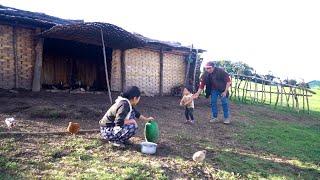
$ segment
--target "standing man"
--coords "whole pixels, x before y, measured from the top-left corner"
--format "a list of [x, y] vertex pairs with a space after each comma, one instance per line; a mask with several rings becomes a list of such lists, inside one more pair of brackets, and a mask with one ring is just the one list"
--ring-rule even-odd
[[194, 94], [194, 98], [198, 98], [201, 92], [204, 88], [206, 85], [206, 92], [209, 92], [211, 96], [211, 100], [212, 118], [209, 122], [216, 122], [217, 120], [218, 113], [217, 102], [218, 97], [220, 97], [221, 98], [222, 106], [224, 114], [224, 118], [223, 123], [226, 124], [230, 124], [229, 114], [228, 99], [228, 90], [231, 84], [231, 80], [230, 79], [229, 74], [222, 69], [215, 66], [214, 62], [208, 62], [205, 66], [206, 73], [201, 77], [200, 86], [198, 92]]

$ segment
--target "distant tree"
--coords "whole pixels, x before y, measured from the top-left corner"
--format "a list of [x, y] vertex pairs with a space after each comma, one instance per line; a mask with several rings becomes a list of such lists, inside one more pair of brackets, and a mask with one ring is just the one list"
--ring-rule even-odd
[[234, 74], [240, 74], [244, 75], [251, 76], [253, 75], [254, 69], [247, 64], [243, 62], [239, 61], [240, 62], [233, 62], [225, 60], [221, 60], [223, 61], [215, 61], [215, 64], [219, 67], [223, 68], [226, 72]]
[[272, 81], [276, 78], [270, 70], [267, 75], [264, 75], [264, 78], [267, 80]]
[[292, 85], [297, 85], [297, 80], [293, 79], [291, 79], [287, 81], [287, 84]]

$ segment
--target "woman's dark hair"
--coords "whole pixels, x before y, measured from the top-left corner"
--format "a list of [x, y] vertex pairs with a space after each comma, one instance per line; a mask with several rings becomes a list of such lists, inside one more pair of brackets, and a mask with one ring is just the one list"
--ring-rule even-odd
[[122, 92], [120, 96], [124, 98], [129, 99], [129, 100], [134, 98], [135, 97], [140, 97], [141, 93], [139, 88], [135, 86], [132, 86], [128, 87], [123, 93]]
[[189, 85], [184, 87], [191, 93], [193, 93], [193, 87]]

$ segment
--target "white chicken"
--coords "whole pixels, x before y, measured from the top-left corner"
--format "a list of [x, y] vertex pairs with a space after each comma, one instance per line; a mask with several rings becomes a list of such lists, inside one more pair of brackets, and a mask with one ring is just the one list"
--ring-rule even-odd
[[11, 130], [16, 124], [16, 122], [14, 118], [7, 118], [6, 117], [5, 122], [9, 130]]
[[196, 162], [202, 162], [205, 158], [206, 154], [206, 150], [202, 150], [202, 151], [195, 152], [193, 155], [192, 159]]

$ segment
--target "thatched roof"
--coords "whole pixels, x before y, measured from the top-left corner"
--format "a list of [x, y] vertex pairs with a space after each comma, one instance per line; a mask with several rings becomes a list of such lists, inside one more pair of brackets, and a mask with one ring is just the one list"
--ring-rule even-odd
[[[81, 20], [69, 20], [47, 15], [43, 13], [31, 12], [17, 9], [0, 5], [0, 22], [10, 23], [8, 24], [26, 25], [36, 27], [44, 27], [45, 29], [52, 28], [42, 33], [43, 37], [60, 39], [76, 41], [89, 44], [97, 45], [101, 45], [101, 28], [103, 31], [106, 45], [113, 48], [126, 49], [145, 46], [146, 47], [150, 47], [154, 49], [158, 49], [163, 48], [166, 50], [176, 50], [186, 52], [190, 52], [191, 47], [183, 46], [177, 42], [162, 41], [149, 38], [136, 33], [131, 33], [119, 27], [112, 24], [106, 23], [95, 22], [85, 23]], [[204, 52], [206, 50], [198, 49], [200, 53]], [[193, 51], [197, 51], [194, 48]]]
[[[177, 42], [169, 41], [162, 41], [154, 39], [149, 38], [137, 33], [135, 33], [133, 34], [141, 39], [142, 39], [146, 42], [148, 46], [158, 49], [162, 47], [171, 50], [177, 50], [186, 52], [190, 52], [190, 49], [193, 47], [186, 46], [182, 46], [181, 43]], [[205, 52], [205, 50], [199, 49], [197, 49], [199, 53], [201, 53]], [[192, 50], [195, 51], [197, 50], [193, 48]]]
[[82, 22], [84, 21], [78, 20], [68, 20], [55, 17], [47, 15], [43, 13], [31, 12], [4, 6], [0, 5], [0, 21], [3, 21], [9, 23], [17, 23], [21, 24], [34, 26], [39, 27], [51, 27], [57, 25], [69, 24]]
[[108, 23], [92, 22], [89, 23], [82, 23], [66, 25], [61, 25], [55, 26], [41, 34], [42, 37], [69, 40], [76, 41], [88, 44], [98, 45], [102, 45], [101, 34], [101, 29], [103, 32], [104, 38], [106, 46], [109, 47], [121, 49], [126, 49], [143, 46], [147, 43], [141, 39], [129, 32], [119, 27]]

